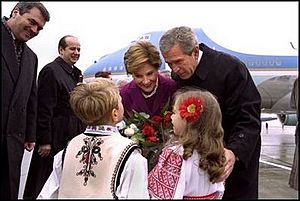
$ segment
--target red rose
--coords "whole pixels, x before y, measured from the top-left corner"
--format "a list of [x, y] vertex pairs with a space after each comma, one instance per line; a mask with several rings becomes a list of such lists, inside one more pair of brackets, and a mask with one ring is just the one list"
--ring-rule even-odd
[[166, 111], [164, 115], [163, 124], [163, 128], [167, 128], [169, 123], [171, 123], [172, 120], [171, 119], [172, 112], [168, 111]]
[[162, 122], [163, 118], [160, 116], [156, 115], [152, 117], [151, 120], [158, 124], [161, 122]]
[[156, 142], [160, 140], [155, 136], [149, 136], [148, 138], [147, 136], [147, 141], [154, 142]]
[[155, 136], [155, 129], [151, 126], [149, 124], [145, 123], [143, 126], [143, 130], [142, 131], [143, 133], [147, 138], [151, 136]]

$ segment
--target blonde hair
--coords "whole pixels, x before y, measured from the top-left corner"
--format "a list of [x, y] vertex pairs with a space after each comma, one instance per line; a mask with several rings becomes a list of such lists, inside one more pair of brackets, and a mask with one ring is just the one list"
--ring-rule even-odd
[[203, 111], [198, 119], [194, 121], [190, 122], [185, 121], [185, 130], [183, 134], [178, 135], [178, 143], [182, 144], [184, 149], [183, 158], [186, 160], [192, 155], [194, 150], [196, 150], [200, 156], [199, 165], [200, 168], [207, 171], [210, 176], [210, 181], [214, 181], [223, 173], [225, 160], [224, 149], [223, 141], [224, 131], [222, 127], [222, 115], [219, 104], [214, 95], [207, 91], [202, 90], [193, 88], [187, 88], [176, 91], [175, 98], [174, 108], [179, 108], [180, 104], [187, 98], [192, 96], [201, 98], [203, 102]]
[[128, 50], [126, 52], [124, 56], [124, 62], [127, 73], [132, 74], [136, 72], [141, 67], [145, 64], [149, 64], [153, 66], [158, 70], [159, 69], [162, 62], [161, 61], [160, 55], [158, 50], [151, 42], [143, 40], [141, 40], [130, 46]]
[[81, 84], [74, 89], [70, 94], [70, 103], [73, 110], [76, 116], [82, 120], [86, 124], [92, 126], [98, 125], [105, 124], [111, 119], [112, 111], [114, 109], [118, 109], [119, 93], [118, 89], [111, 81], [104, 78], [97, 78], [97, 80], [90, 82], [86, 84]]

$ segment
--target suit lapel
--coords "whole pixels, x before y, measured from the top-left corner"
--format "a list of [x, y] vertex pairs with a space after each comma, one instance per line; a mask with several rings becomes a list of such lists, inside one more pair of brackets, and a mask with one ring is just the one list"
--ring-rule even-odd
[[17, 81], [17, 87], [21, 87], [19, 86], [20, 84], [22, 89], [24, 84], [31, 86], [32, 80], [33, 82], [34, 71], [37, 70], [37, 64], [36, 64], [34, 59], [33, 58], [31, 54], [30, 56], [30, 51], [27, 45], [25, 43], [23, 47], [22, 58], [20, 62], [20, 75]]
[[2, 46], [2, 50], [3, 58], [5, 62], [7, 67], [8, 67], [8, 71], [14, 83], [16, 84], [17, 81], [19, 76], [19, 67], [17, 61], [17, 59], [15, 53], [15, 47], [14, 47], [12, 39], [8, 32], [7, 33], [6, 29], [2, 23], [2, 29], [6, 31], [1, 32], [3, 33], [2, 38], [2, 44], [5, 44]]

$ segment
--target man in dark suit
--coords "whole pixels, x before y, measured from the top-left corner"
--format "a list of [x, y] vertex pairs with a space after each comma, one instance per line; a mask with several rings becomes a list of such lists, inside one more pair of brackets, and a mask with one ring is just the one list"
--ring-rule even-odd
[[54, 155], [64, 148], [71, 139], [84, 131], [86, 126], [82, 123], [80, 119], [76, 117], [69, 103], [70, 93], [81, 81], [82, 75], [81, 70], [74, 66], [80, 56], [80, 43], [76, 36], [66, 35], [59, 40], [58, 47], [59, 56], [53, 61], [46, 65], [40, 72], [38, 78], [38, 100], [37, 135], [36, 145], [32, 156], [24, 192], [23, 199], [35, 199], [38, 195], [52, 171]]
[[27, 41], [38, 35], [43, 28], [46, 22], [50, 21], [50, 16], [46, 8], [40, 2], [18, 2], [11, 12], [10, 18], [2, 17], [1, 39], [2, 51], [1, 50], [2, 86], [2, 92], [1, 96], [2, 100], [2, 118], [1, 125], [2, 129], [1, 136], [0, 152], [1, 156], [0, 177], [0, 197], [3, 199], [17, 199], [20, 179], [21, 165], [24, 149], [31, 151], [35, 145], [36, 126], [37, 104], [37, 95], [36, 86], [37, 68], [38, 62], [36, 54], [26, 45]]
[[212, 49], [208, 47], [203, 43], [199, 44], [196, 37], [191, 28], [183, 26], [181, 27], [176, 27], [166, 32], [160, 39], [160, 49], [165, 60], [172, 70], [172, 78], [175, 79], [180, 87], [189, 86], [193, 86], [208, 90], [217, 97], [222, 113], [222, 124], [224, 131], [225, 150], [226, 161], [225, 170], [219, 181], [225, 181], [225, 190], [223, 199], [258, 199], [258, 179], [259, 161], [261, 146], [261, 135], [260, 137], [261, 125], [260, 115], [261, 109], [261, 97], [245, 64], [233, 56]]

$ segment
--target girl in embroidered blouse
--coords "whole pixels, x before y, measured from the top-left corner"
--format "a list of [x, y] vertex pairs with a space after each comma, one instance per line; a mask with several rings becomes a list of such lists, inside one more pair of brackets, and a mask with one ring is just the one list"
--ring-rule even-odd
[[176, 91], [173, 108], [173, 113], [171, 117], [174, 131], [174, 135], [166, 145], [161, 154], [157, 164], [148, 175], [148, 189], [151, 197], [161, 199], [221, 199], [225, 188], [224, 182], [214, 182], [223, 173], [224, 169], [225, 161], [223, 139], [223, 129], [221, 123], [222, 117], [219, 105], [215, 97], [210, 92], [192, 88], [187, 88]]

